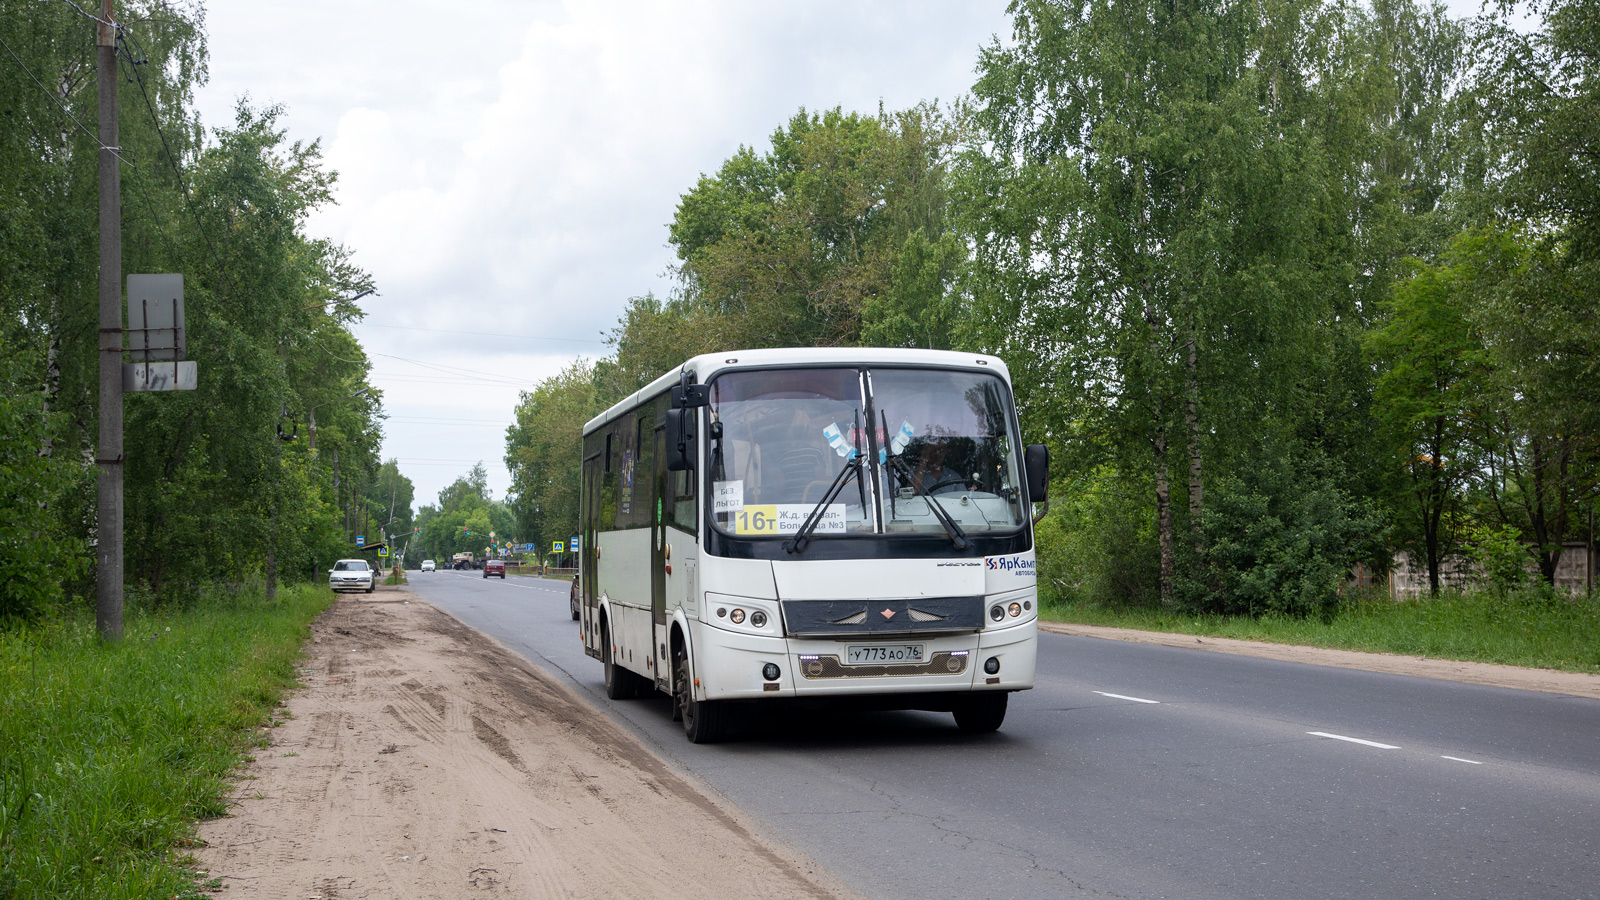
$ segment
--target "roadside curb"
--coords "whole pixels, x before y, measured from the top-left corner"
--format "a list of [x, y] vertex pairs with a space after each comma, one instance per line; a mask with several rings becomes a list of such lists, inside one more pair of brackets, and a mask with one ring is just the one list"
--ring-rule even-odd
[[1058, 634], [1142, 643], [1393, 674], [1407, 675], [1520, 690], [1529, 690], [1600, 700], [1600, 675], [1485, 663], [1260, 642], [1237, 639], [1142, 631], [1134, 629], [1040, 621], [1040, 631]]

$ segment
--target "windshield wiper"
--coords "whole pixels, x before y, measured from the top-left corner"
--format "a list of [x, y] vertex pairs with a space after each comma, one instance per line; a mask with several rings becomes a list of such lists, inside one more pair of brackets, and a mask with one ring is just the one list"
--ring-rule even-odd
[[[803, 552], [810, 540], [810, 536], [821, 522], [823, 513], [853, 477], [859, 478], [860, 469], [862, 464], [862, 455], [859, 450], [850, 447], [844, 468], [840, 471], [822, 498], [810, 512], [793, 539], [784, 545], [787, 552], [793, 554]], [[856, 410], [856, 434], [860, 434], [859, 410]]]
[[[921, 480], [899, 454], [891, 451], [891, 445], [884, 447], [884, 462], [896, 473], [903, 476], [916, 492], [928, 501], [930, 510], [943, 527], [958, 550], [967, 550], [971, 544], [965, 532], [933, 495], [925, 490]], [[886, 413], [882, 421], [887, 444], [889, 444], [888, 437]], [[895, 492], [891, 490], [891, 503]]]

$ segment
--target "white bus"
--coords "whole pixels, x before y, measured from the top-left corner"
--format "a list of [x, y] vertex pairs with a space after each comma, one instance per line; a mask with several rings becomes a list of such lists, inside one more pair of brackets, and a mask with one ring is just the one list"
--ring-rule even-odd
[[580, 558], [581, 634], [587, 654], [604, 662], [608, 697], [619, 700], [658, 690], [669, 694], [691, 742], [717, 741], [742, 707], [771, 698], [840, 698], [868, 695], [874, 707], [949, 711], [964, 731], [993, 731], [1003, 723], [1008, 694], [1034, 685], [1037, 600], [1032, 526], [1046, 501], [1048, 450], [1022, 444], [1006, 366], [996, 357], [938, 351], [843, 348], [792, 348], [708, 354], [690, 360], [587, 423], [583, 432]]

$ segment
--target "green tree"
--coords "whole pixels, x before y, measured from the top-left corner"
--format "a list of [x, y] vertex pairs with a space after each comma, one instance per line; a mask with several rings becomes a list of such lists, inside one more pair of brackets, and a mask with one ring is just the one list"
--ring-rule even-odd
[[1465, 283], [1473, 277], [1461, 261], [1430, 266], [1414, 260], [1411, 275], [1397, 284], [1385, 321], [1367, 335], [1365, 347], [1379, 372], [1375, 387], [1375, 408], [1392, 456], [1392, 466], [1405, 477], [1399, 508], [1405, 534], [1420, 534], [1422, 554], [1428, 572], [1430, 593], [1438, 595], [1441, 561], [1453, 552], [1466, 508], [1466, 489], [1476, 481], [1480, 470], [1474, 449], [1487, 372], [1483, 346], [1469, 324]]
[[1600, 495], [1600, 418], [1595, 413], [1600, 400], [1585, 391], [1595, 364], [1592, 344], [1586, 344], [1581, 335], [1585, 322], [1600, 314], [1600, 300], [1569, 260], [1570, 244], [1513, 230], [1488, 229], [1464, 234], [1452, 245], [1456, 255], [1470, 272], [1468, 317], [1484, 345], [1488, 375], [1478, 418], [1477, 443], [1484, 460], [1478, 488], [1489, 521], [1517, 527], [1537, 551], [1542, 578], [1552, 586], [1564, 542], [1580, 528], [1581, 512]]
[[[920, 346], [947, 342], [951, 283], [966, 248], [951, 237], [946, 208], [946, 172], [957, 132], [952, 123], [933, 106], [924, 104], [902, 112], [871, 117], [835, 109], [819, 114], [801, 111], [771, 136], [772, 150], [764, 155], [744, 146], [713, 176], [706, 176], [682, 199], [669, 233], [679, 255], [684, 299], [649, 309], [640, 323], [683, 322], [674, 347], [686, 356], [716, 348], [850, 345], [868, 336], [875, 340]], [[932, 327], [921, 321], [924, 307], [934, 310]], [[625, 321], [619, 347], [633, 339]]]
[[[1331, 453], [1347, 473], [1359, 463], [1370, 399], [1357, 341], [1399, 258], [1425, 232], [1405, 217], [1438, 201], [1436, 105], [1420, 102], [1427, 85], [1448, 81], [1460, 32], [1438, 26], [1443, 15], [1408, 16], [1402, 4], [1384, 4], [1377, 14], [1308, 0], [1109, 3], [1026, 0], [1013, 4], [1015, 42], [984, 50], [975, 91], [976, 144], [963, 155], [953, 195], [977, 255], [965, 286], [974, 303], [960, 330], [1009, 360], [1032, 425], [1058, 442], [1068, 467], [1105, 467], [1149, 490], [1160, 562], [1160, 598], [1173, 604], [1180, 559], [1215, 572], [1204, 501], [1245, 481], [1207, 476], [1246, 474], [1261, 443], [1309, 445], [1308, 462]], [[1429, 37], [1428, 54], [1397, 51], [1418, 33]], [[1254, 506], [1234, 503], [1228, 509], [1249, 516]], [[1256, 487], [1291, 490], [1289, 479]], [[1185, 519], [1190, 541], [1178, 546]]]
[[508, 429], [505, 461], [512, 478], [510, 507], [515, 514], [520, 536], [539, 547], [547, 549], [551, 541], [564, 540], [579, 533], [581, 434], [584, 423], [604, 409], [606, 398], [596, 389], [596, 368], [581, 358], [558, 374], [542, 381], [533, 391], [523, 393], [516, 411], [516, 424]]
[[[270, 592], [280, 570], [299, 578], [344, 549], [329, 454], [342, 457], [345, 475], [374, 468], [381, 398], [374, 391], [349, 406], [323, 408], [322, 460], [308, 453], [304, 415], [311, 406], [352, 393], [365, 381], [368, 364], [346, 326], [359, 311], [348, 304], [317, 305], [372, 286], [340, 248], [304, 234], [308, 213], [329, 199], [333, 176], [322, 167], [317, 147], [287, 142], [276, 109], [240, 106], [231, 127], [205, 130], [189, 107], [205, 66], [204, 34], [198, 8], [137, 0], [117, 7], [124, 26], [119, 43], [124, 272], [181, 272], [185, 274], [189, 358], [199, 361], [200, 390], [125, 398], [126, 574], [163, 594], [192, 591], [204, 581], [265, 577]], [[17, 366], [7, 394], [41, 398], [40, 415], [50, 422], [43, 458], [66, 467], [94, 457], [97, 437], [97, 145], [93, 133], [76, 125], [96, 121], [94, 23], [67, 5], [0, 0], [0, 70], [0, 197], [0, 337]], [[92, 481], [74, 476], [47, 507], [54, 529], [84, 544], [94, 521]]]

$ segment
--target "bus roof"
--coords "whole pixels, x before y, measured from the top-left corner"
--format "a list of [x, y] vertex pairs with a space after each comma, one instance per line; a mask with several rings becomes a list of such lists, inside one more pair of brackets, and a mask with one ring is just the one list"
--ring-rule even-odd
[[625, 398], [588, 422], [582, 430], [585, 435], [633, 409], [645, 400], [655, 397], [678, 383], [684, 370], [691, 372], [691, 380], [703, 383], [722, 370], [795, 365], [895, 365], [967, 369], [996, 373], [1009, 384], [1009, 372], [1004, 362], [997, 357], [979, 354], [937, 350], [843, 347], [813, 348], [795, 347], [728, 351], [699, 355], [670, 370], [645, 387]]

